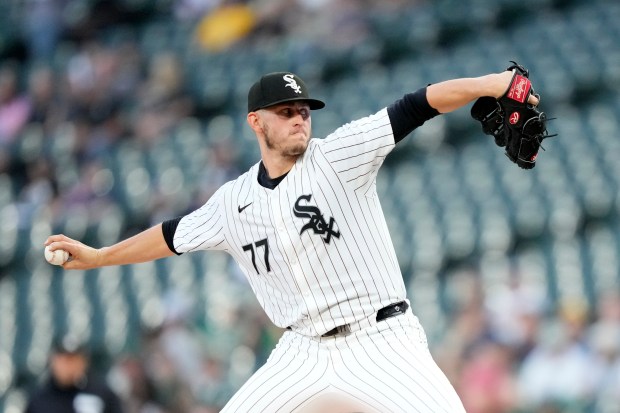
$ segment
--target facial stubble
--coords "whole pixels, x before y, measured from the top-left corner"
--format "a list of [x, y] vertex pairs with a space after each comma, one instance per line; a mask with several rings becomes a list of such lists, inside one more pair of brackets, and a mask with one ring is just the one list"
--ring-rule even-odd
[[276, 151], [280, 152], [280, 155], [284, 157], [296, 157], [302, 155], [306, 151], [308, 144], [309, 139], [301, 143], [288, 147], [283, 148], [281, 144], [279, 148], [278, 146], [273, 140], [271, 135], [271, 131], [267, 123], [263, 123], [262, 127], [265, 139], [265, 144], [268, 149], [272, 151]]

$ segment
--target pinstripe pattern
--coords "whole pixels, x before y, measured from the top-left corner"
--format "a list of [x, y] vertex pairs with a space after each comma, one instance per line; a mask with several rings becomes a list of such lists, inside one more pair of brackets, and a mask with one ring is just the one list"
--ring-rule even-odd
[[[313, 139], [304, 155], [297, 162], [284, 180], [273, 190], [262, 187], [257, 182], [258, 164], [234, 181], [227, 183], [202, 207], [180, 220], [174, 239], [176, 251], [183, 252], [205, 249], [218, 249], [228, 251], [241, 266], [262, 306], [275, 325], [284, 328], [290, 326], [299, 333], [311, 336], [321, 335], [337, 326], [354, 322], [372, 315], [379, 309], [406, 297], [405, 287], [376, 192], [375, 180], [379, 167], [394, 145], [389, 118], [385, 109], [376, 114], [343, 126], [323, 140]], [[334, 230], [340, 233], [328, 243], [319, 235], [310, 230], [300, 233], [307, 220], [295, 215], [294, 207], [300, 196], [312, 196], [300, 204], [319, 208], [325, 220], [334, 219]], [[240, 213], [239, 208], [250, 204]]]
[[[376, 325], [376, 311], [406, 298], [405, 286], [376, 191], [376, 175], [385, 158], [395, 145], [387, 109], [376, 114], [345, 125], [322, 140], [312, 139], [306, 151], [275, 189], [264, 188], [257, 182], [259, 163], [237, 179], [222, 186], [205, 205], [181, 219], [174, 236], [174, 245], [177, 252], [217, 249], [229, 252], [240, 265], [265, 312], [278, 327], [293, 329], [286, 332], [266, 364], [254, 374], [223, 410], [228, 413], [303, 411], [318, 396], [334, 391], [362, 403], [379, 412], [435, 413], [464, 411], [455, 391], [429, 355], [423, 331], [412, 314], [391, 318]], [[325, 332], [346, 324], [353, 326], [351, 335], [320, 338]]]
[[325, 392], [340, 393], [368, 407], [364, 412], [399, 413], [462, 413], [464, 409], [455, 391], [433, 360], [427, 348], [424, 333], [415, 316], [409, 310], [406, 315], [395, 317], [349, 335], [326, 338], [313, 338], [290, 332], [285, 334], [265, 365], [239, 391], [225, 408], [222, 413], [273, 412], [300, 412], [312, 399]]

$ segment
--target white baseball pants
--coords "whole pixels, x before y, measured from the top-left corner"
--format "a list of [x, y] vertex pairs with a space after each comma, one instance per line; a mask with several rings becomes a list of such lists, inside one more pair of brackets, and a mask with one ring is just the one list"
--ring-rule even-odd
[[432, 358], [427, 345], [425, 334], [418, 320], [409, 309], [405, 314], [386, 319], [371, 326], [348, 334], [325, 338], [304, 336], [291, 331], [285, 332], [266, 363], [248, 380], [223, 409], [223, 413], [378, 413], [465, 413], [464, 408], [453, 387]]

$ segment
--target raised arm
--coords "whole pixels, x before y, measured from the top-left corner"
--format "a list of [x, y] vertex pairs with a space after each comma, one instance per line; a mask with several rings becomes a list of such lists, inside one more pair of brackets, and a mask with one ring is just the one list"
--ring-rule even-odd
[[[459, 108], [482, 96], [489, 96], [497, 98], [503, 95], [507, 90], [513, 77], [514, 71], [505, 71], [501, 73], [491, 74], [474, 78], [464, 78], [449, 80], [434, 84], [428, 86], [426, 95], [429, 105], [441, 113], [445, 113], [450, 112]], [[537, 106], [538, 100], [534, 95], [530, 95], [528, 99], [529, 103]]]
[[106, 266], [132, 264], [150, 261], [174, 255], [165, 241], [162, 230], [162, 225], [158, 224], [134, 236], [108, 247], [96, 249], [64, 235], [53, 235], [47, 238], [45, 245], [49, 245], [51, 250], [63, 249], [71, 254], [71, 259], [63, 265], [63, 269], [88, 269]]

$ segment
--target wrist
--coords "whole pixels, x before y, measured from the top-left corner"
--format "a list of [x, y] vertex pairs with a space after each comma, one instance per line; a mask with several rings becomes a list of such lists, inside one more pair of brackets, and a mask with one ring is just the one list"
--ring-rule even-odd
[[486, 96], [492, 96], [497, 99], [504, 95], [508, 91], [511, 82], [514, 76], [514, 71], [505, 71], [500, 73], [491, 74], [492, 80], [488, 82], [491, 89], [491, 94]]
[[105, 266], [105, 257], [106, 251], [109, 249], [106, 247], [101, 247], [103, 248], [95, 249], [95, 257], [94, 261], [96, 267], [100, 267]]

